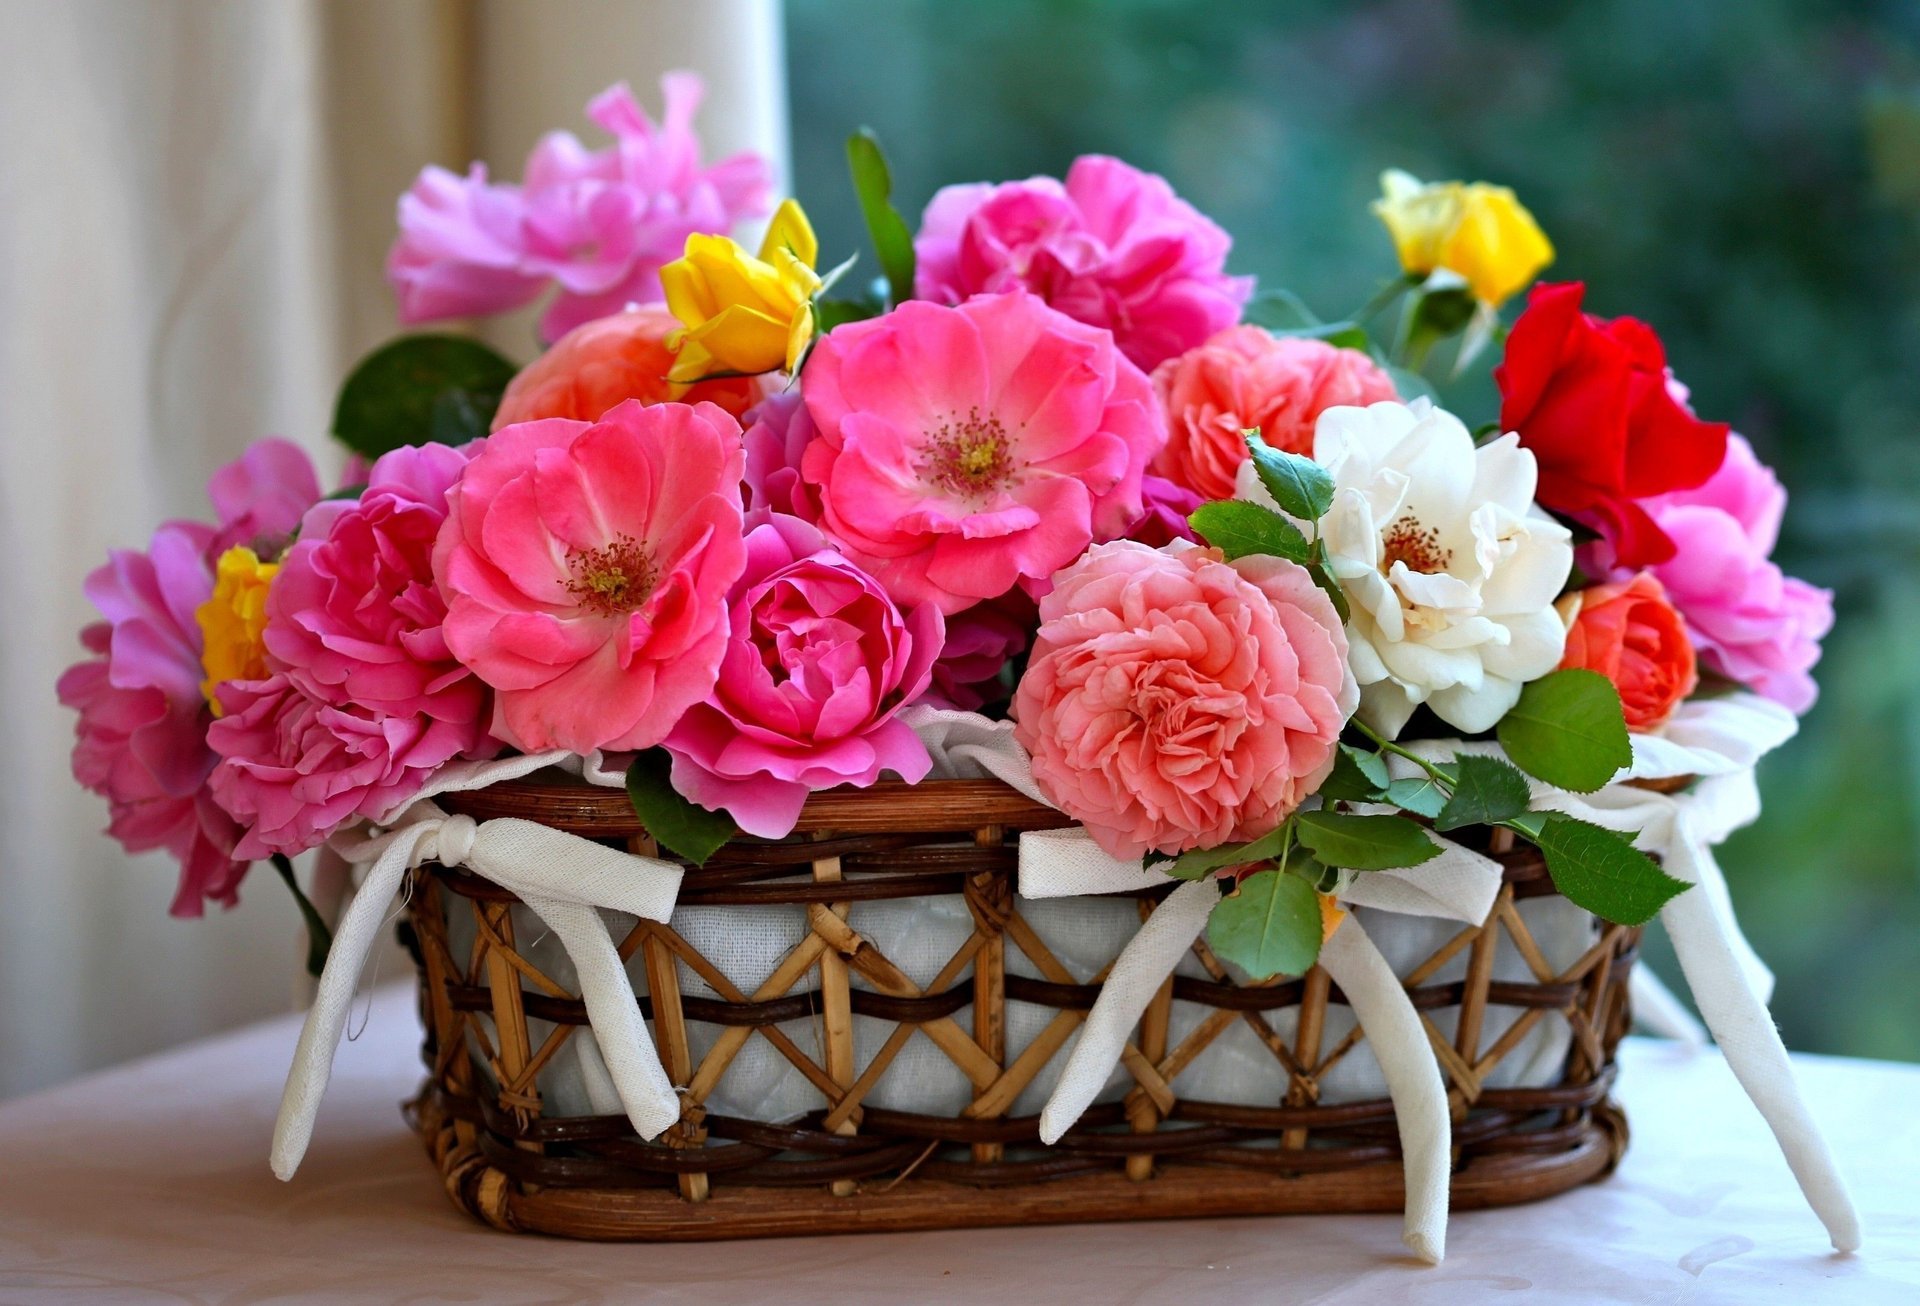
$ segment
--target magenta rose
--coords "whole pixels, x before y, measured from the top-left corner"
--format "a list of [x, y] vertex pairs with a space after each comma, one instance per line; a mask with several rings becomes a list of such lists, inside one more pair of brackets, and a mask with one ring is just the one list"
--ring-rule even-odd
[[219, 524], [206, 549], [209, 564], [234, 545], [250, 545], [264, 558], [280, 552], [308, 509], [321, 498], [319, 481], [309, 455], [298, 445], [283, 438], [271, 437], [254, 442], [238, 459], [220, 468], [208, 479], [208, 494], [215, 507]]
[[[1833, 624], [1832, 593], [1786, 575], [1770, 560], [1786, 505], [1786, 492], [1742, 436], [1731, 434], [1720, 469], [1702, 485], [1637, 501], [1655, 527], [1674, 542], [1673, 557], [1650, 568], [1683, 618], [1701, 665], [1803, 714], [1812, 707], [1819, 691], [1809, 672], [1820, 657], [1820, 642]], [[1620, 581], [1632, 577], [1633, 569], [1616, 565], [1610, 547], [1602, 540], [1584, 550], [1581, 564], [1589, 573]]]
[[1166, 478], [1149, 474], [1143, 478], [1143, 514], [1125, 533], [1125, 537], [1157, 548], [1178, 540], [1197, 542], [1198, 537], [1190, 525], [1190, 517], [1204, 502], [1200, 495]]
[[941, 614], [930, 604], [903, 613], [874, 580], [830, 547], [817, 529], [791, 516], [764, 513], [746, 536], [747, 565], [729, 595], [731, 631], [712, 696], [690, 708], [664, 742], [673, 756], [672, 784], [684, 797], [708, 809], [726, 809], [746, 833], [775, 839], [791, 832], [809, 792], [841, 785], [866, 787], [887, 771], [915, 783], [932, 768], [927, 749], [895, 714], [924, 691], [944, 634]]
[[1347, 664], [1348, 644], [1338, 614], [1304, 568], [1282, 559], [1256, 555], [1227, 564], [1214, 550], [1176, 545], [1160, 551], [1127, 540], [1098, 546], [1060, 576], [1040, 607], [1042, 624], [1014, 699], [1015, 739], [1030, 752], [1035, 781], [1048, 800], [1085, 825], [1094, 840], [1113, 856], [1129, 859], [1154, 851], [1172, 854], [1260, 837], [1277, 827], [1330, 773], [1341, 728], [1358, 704], [1358, 689]]
[[968, 711], [978, 710], [986, 703], [1007, 695], [998, 678], [1010, 660], [1027, 649], [1038, 621], [1034, 600], [1018, 589], [1001, 600], [978, 605], [947, 618], [946, 641], [932, 671], [932, 680], [923, 700], [934, 705]]
[[943, 187], [927, 206], [915, 243], [917, 297], [955, 304], [977, 294], [1027, 289], [1075, 320], [1111, 330], [1122, 352], [1143, 370], [1190, 349], [1236, 321], [1253, 288], [1253, 279], [1228, 276], [1223, 269], [1232, 241], [1222, 229], [1177, 196], [1167, 181], [1111, 157], [1088, 155], [1074, 161], [1063, 183], [1047, 176], [996, 185], [980, 183]]
[[452, 488], [432, 567], [448, 610], [442, 629], [452, 655], [496, 691], [492, 734], [526, 751], [645, 748], [661, 742], [687, 708], [710, 694], [727, 642], [727, 595], [745, 563], [740, 486], [743, 460], [739, 423], [711, 403], [643, 405], [630, 399], [594, 423], [550, 418], [506, 427], [492, 435]]
[[472, 728], [418, 714], [401, 716], [383, 714], [355, 704], [332, 705], [307, 695], [279, 672], [262, 681], [227, 681], [219, 690], [225, 714], [210, 726], [207, 743], [222, 759], [208, 781], [214, 798], [245, 830], [235, 852], [246, 859], [296, 854], [317, 846], [351, 820], [390, 820], [442, 766], [463, 754], [472, 742]]
[[904, 605], [933, 602], [948, 614], [1000, 597], [1018, 585], [1039, 586], [1093, 542], [1120, 536], [1140, 515], [1143, 470], [1166, 436], [1146, 375], [1117, 352], [1108, 333], [1071, 320], [1026, 293], [979, 296], [953, 308], [912, 300], [884, 316], [838, 327], [815, 346], [802, 384], [816, 433], [804, 450], [801, 476], [819, 495], [821, 529]]
[[816, 431], [800, 391], [792, 388], [769, 397], [744, 414], [745, 484], [747, 510], [782, 512], [816, 524], [822, 515], [816, 493], [801, 479], [800, 468], [805, 450]]

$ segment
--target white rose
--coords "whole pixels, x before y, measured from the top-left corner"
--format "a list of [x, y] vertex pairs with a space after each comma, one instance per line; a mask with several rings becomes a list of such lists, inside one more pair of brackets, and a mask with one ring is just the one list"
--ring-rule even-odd
[[[1362, 689], [1358, 716], [1387, 737], [1396, 737], [1417, 705], [1426, 702], [1441, 719], [1467, 734], [1490, 729], [1517, 700], [1523, 684], [1553, 671], [1562, 657], [1566, 630], [1553, 605], [1571, 573], [1573, 550], [1570, 532], [1534, 506], [1537, 462], [1510, 432], [1478, 448], [1458, 418], [1420, 398], [1410, 405], [1393, 402], [1327, 409], [1317, 422], [1314, 456], [1336, 482], [1333, 503], [1320, 525], [1334, 572], [1349, 599], [1351, 664]], [[1249, 464], [1240, 469], [1239, 497], [1275, 506]]]

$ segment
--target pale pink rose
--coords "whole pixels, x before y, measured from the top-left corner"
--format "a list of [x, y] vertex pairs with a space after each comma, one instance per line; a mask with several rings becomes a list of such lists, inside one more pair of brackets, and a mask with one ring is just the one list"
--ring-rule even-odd
[[[1654, 523], [1676, 545], [1673, 557], [1650, 568], [1683, 618], [1701, 665], [1803, 714], [1812, 707], [1819, 691], [1809, 672], [1822, 652], [1819, 643], [1833, 624], [1832, 592], [1787, 576], [1770, 560], [1786, 505], [1786, 491], [1742, 436], [1731, 434], [1721, 468], [1701, 486], [1637, 501]], [[1582, 566], [1591, 574], [1619, 580], [1632, 576], [1632, 569], [1617, 567], [1603, 540], [1582, 551]]]
[[660, 743], [689, 706], [710, 694], [727, 641], [726, 597], [745, 563], [740, 496], [743, 461], [740, 426], [716, 405], [644, 404], [630, 399], [593, 424], [556, 418], [507, 427], [491, 436], [455, 485], [433, 557], [433, 571], [449, 609], [442, 628], [451, 653], [496, 691], [492, 734], [524, 750], [638, 749]]
[[932, 681], [922, 700], [937, 706], [972, 712], [1008, 694], [998, 678], [1010, 660], [1028, 648], [1039, 619], [1034, 600], [1018, 589], [998, 601], [977, 605], [947, 619], [946, 642], [933, 668]]
[[944, 634], [941, 614], [930, 604], [903, 613], [874, 580], [832, 548], [816, 528], [789, 515], [766, 513], [746, 535], [746, 567], [729, 594], [731, 631], [712, 695], [687, 710], [664, 743], [673, 756], [672, 782], [681, 795], [708, 809], [725, 809], [748, 834], [777, 839], [791, 833], [809, 792], [844, 785], [868, 787], [888, 771], [912, 783], [925, 778], [932, 761], [916, 733], [895, 715], [924, 691]]
[[433, 581], [432, 558], [438, 532], [447, 515], [447, 494], [484, 441], [456, 449], [437, 444], [403, 447], [383, 456], [369, 468], [367, 487], [356, 500], [328, 500], [307, 512], [300, 541], [288, 552], [269, 590], [264, 640], [269, 662], [311, 698], [337, 706], [355, 705], [379, 716], [431, 718], [460, 729], [459, 753], [471, 756], [488, 752], [486, 688], [453, 657], [442, 629], [447, 607]]
[[1147, 377], [1115, 350], [1109, 333], [1077, 323], [1024, 292], [978, 296], [955, 308], [912, 300], [884, 316], [838, 327], [818, 343], [805, 369], [803, 389], [816, 434], [803, 453], [802, 476], [819, 493], [821, 529], [904, 605], [933, 602], [948, 614], [1046, 580], [1094, 541], [1118, 537], [1140, 516], [1143, 469], [1166, 435]]
[[1361, 406], [1399, 398], [1390, 377], [1364, 353], [1305, 338], [1277, 337], [1255, 326], [1235, 326], [1224, 330], [1199, 347], [1156, 367], [1152, 380], [1168, 420], [1169, 440], [1151, 470], [1213, 501], [1234, 496], [1236, 472], [1250, 457], [1243, 432], [1258, 427], [1267, 445], [1286, 452], [1311, 456], [1315, 426], [1321, 412], [1332, 406]]
[[772, 176], [768, 161], [750, 152], [704, 168], [692, 121], [704, 92], [699, 76], [681, 71], [662, 78], [665, 118], [656, 127], [622, 82], [591, 101], [586, 115], [615, 138], [613, 146], [591, 151], [570, 133], [554, 132], [543, 138], [527, 160], [522, 184], [491, 183], [484, 165], [475, 163], [466, 178], [434, 166], [424, 170], [399, 205], [400, 233], [388, 258], [387, 272], [406, 324], [509, 310], [532, 301], [551, 283], [560, 289], [541, 320], [541, 335], [552, 342], [584, 322], [662, 298], [658, 269], [682, 254], [688, 234], [729, 232], [740, 220], [765, 214]]
[[1124, 354], [1143, 370], [1194, 347], [1237, 319], [1254, 286], [1252, 279], [1225, 275], [1224, 264], [1232, 242], [1223, 230], [1176, 195], [1167, 181], [1113, 158], [1089, 154], [1074, 161], [1063, 183], [1047, 176], [996, 185], [980, 183], [943, 187], [927, 206], [916, 241], [916, 296], [952, 304], [976, 294], [1027, 289], [1076, 320], [1111, 330]]
[[1102, 849], [1127, 860], [1155, 851], [1171, 854], [1257, 838], [1275, 829], [1330, 774], [1341, 729], [1359, 702], [1342, 625], [1330, 601], [1298, 564], [1262, 555], [1225, 563], [1214, 550], [1174, 545], [1163, 551], [1119, 540], [1095, 548], [1061, 575], [1040, 606], [1042, 625], [1014, 699], [1015, 738], [1031, 754], [1034, 778], [1048, 800], [1083, 824]]
[[354, 819], [386, 819], [403, 807], [442, 766], [464, 753], [472, 737], [471, 729], [420, 714], [392, 716], [350, 703], [335, 706], [310, 697], [279, 672], [262, 681], [227, 681], [218, 689], [225, 712], [208, 730], [208, 744], [222, 759], [208, 781], [213, 798], [246, 829], [235, 852], [252, 860], [276, 853], [291, 856], [317, 846]]
[[800, 391], [789, 389], [768, 397], [744, 415], [745, 479], [746, 504], [750, 511], [776, 511], [816, 524], [822, 515], [817, 494], [801, 477], [800, 466], [807, 446], [815, 436], [815, 428]]

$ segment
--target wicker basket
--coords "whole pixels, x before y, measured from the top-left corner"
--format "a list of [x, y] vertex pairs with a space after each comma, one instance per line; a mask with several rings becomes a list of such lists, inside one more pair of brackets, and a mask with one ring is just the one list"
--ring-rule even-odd
[[[1064, 817], [993, 781], [944, 781], [815, 795], [789, 840], [738, 840], [684, 879], [679, 904], [805, 915], [800, 941], [761, 983], [736, 982], [671, 927], [640, 921], [621, 942], [668, 1075], [684, 1089], [681, 1122], [649, 1144], [622, 1117], [543, 1114], [540, 1078], [587, 1020], [579, 997], [529, 959], [537, 940], [516, 937], [512, 895], [477, 877], [429, 864], [415, 873], [409, 916], [422, 975], [428, 1079], [412, 1111], [454, 1202], [494, 1227], [592, 1239], [679, 1240], [1182, 1216], [1399, 1210], [1404, 1196], [1396, 1129], [1387, 1099], [1322, 1104], [1321, 1081], [1362, 1043], [1361, 1031], [1330, 1035], [1342, 996], [1322, 972], [1262, 983], [1241, 982], [1197, 941], [1198, 973], [1172, 977], [1143, 1016], [1123, 1063], [1132, 1086], [1121, 1100], [1094, 1106], [1052, 1149], [1038, 1145], [1036, 1118], [1010, 1114], [1017, 1099], [1065, 1050], [1099, 988], [1076, 980], [1026, 919], [1013, 891], [1017, 832], [1063, 825]], [[1401, 973], [1447, 1080], [1455, 1118], [1452, 1204], [1463, 1209], [1536, 1200], [1605, 1175], [1625, 1149], [1625, 1120], [1608, 1099], [1615, 1046], [1628, 1025], [1627, 982], [1639, 931], [1597, 924], [1572, 966], [1551, 965], [1519, 907], [1554, 892], [1534, 851], [1498, 851], [1506, 880], [1486, 927], [1447, 928], [1444, 945]], [[528, 780], [441, 798], [444, 807], [480, 819], [513, 815], [656, 856], [622, 792]], [[847, 922], [860, 903], [957, 894], [972, 917], [971, 933], [929, 984], [917, 984]], [[707, 1107], [731, 1060], [754, 1038], [764, 1039], [816, 1089], [825, 1108], [787, 1121], [740, 1118]], [[1173, 1086], [1228, 1028], [1245, 1025], [1284, 1070], [1285, 1095], [1255, 1106], [1181, 1097]], [[972, 1099], [955, 1115], [880, 1109], [867, 1100], [917, 1030], [967, 1077]], [[1572, 1030], [1555, 1083], [1498, 1089], [1487, 1082], [1538, 1022], [1557, 1012]], [[1039, 1004], [1052, 1018], [1012, 1057], [1006, 1037], [1009, 1003]], [[856, 1057], [855, 1017], [888, 1022], [889, 1035]], [[1487, 1014], [1500, 1007], [1518, 1012], [1495, 1037]]]

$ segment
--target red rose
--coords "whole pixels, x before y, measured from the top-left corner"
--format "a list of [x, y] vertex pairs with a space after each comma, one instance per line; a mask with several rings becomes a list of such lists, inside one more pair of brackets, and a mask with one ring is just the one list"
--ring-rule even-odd
[[1535, 454], [1539, 465], [1538, 502], [1592, 524], [1613, 545], [1622, 566], [1641, 567], [1668, 560], [1675, 546], [1636, 501], [1655, 495], [1701, 485], [1716, 472], [1725, 456], [1728, 425], [1698, 420], [1669, 390], [1663, 345], [1648, 325], [1631, 318], [1602, 319], [1581, 313], [1583, 282], [1538, 285], [1508, 338], [1504, 361], [1494, 370], [1502, 395], [1501, 424]]

